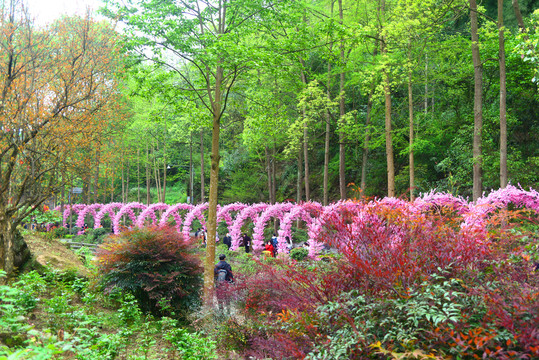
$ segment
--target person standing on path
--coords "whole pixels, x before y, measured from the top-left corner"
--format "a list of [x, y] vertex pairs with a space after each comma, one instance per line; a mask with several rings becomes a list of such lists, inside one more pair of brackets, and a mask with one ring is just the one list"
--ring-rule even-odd
[[216, 280], [217, 285], [220, 282], [225, 281], [230, 283], [234, 281], [234, 278], [231, 266], [225, 261], [226, 257], [224, 254], [220, 254], [219, 257], [219, 262], [215, 265], [214, 270], [214, 275], [217, 281]]
[[245, 253], [249, 253], [250, 251], [251, 243], [252, 241], [250, 237], [245, 233], [243, 235], [243, 245], [245, 248]]

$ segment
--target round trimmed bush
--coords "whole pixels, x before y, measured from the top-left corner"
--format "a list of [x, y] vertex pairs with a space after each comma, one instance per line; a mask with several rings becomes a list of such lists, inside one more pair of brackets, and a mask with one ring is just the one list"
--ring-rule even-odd
[[308, 255], [308, 249], [307, 249], [303, 247], [296, 247], [298, 248], [293, 248], [290, 252], [290, 258], [300, 261], [304, 260]]
[[106, 238], [104, 243], [99, 245], [96, 255], [101, 284], [105, 287], [105, 291], [112, 291], [115, 287], [134, 295], [143, 311], [157, 316], [162, 315], [174, 315], [182, 317], [199, 304], [199, 295], [203, 281], [202, 276], [203, 270], [199, 258], [194, 255], [194, 247], [192, 241], [184, 241], [183, 237], [174, 228], [164, 227], [145, 227], [128, 231]]

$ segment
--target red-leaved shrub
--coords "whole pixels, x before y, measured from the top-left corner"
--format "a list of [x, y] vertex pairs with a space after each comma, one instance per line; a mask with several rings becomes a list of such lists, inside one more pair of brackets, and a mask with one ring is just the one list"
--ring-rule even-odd
[[104, 243], [97, 248], [96, 261], [101, 279], [106, 291], [111, 291], [114, 287], [132, 293], [137, 299], [142, 310], [156, 315], [163, 314], [170, 315], [171, 311], [182, 314], [199, 303], [199, 294], [202, 284], [202, 269], [200, 261], [193, 253], [194, 248], [191, 241], [185, 241], [182, 236], [174, 228], [164, 227], [146, 227], [124, 232], [106, 239]]

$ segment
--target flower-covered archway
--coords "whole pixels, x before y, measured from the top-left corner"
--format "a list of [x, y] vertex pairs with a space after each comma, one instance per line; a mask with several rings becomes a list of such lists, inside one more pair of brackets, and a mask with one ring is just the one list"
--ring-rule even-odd
[[[307, 228], [312, 225], [314, 218], [320, 215], [323, 210], [323, 206], [316, 202], [308, 202], [294, 205], [291, 209], [282, 219], [280, 228], [278, 232], [278, 251], [282, 253], [288, 251], [288, 246], [292, 240], [292, 230], [291, 230], [293, 221], [299, 219], [306, 223]], [[318, 248], [321, 246], [317, 244], [315, 246], [315, 241], [310, 241], [309, 247]]]
[[259, 250], [264, 248], [264, 230], [267, 223], [271, 218], [276, 218], [282, 220], [287, 212], [289, 212], [294, 206], [294, 204], [287, 202], [285, 203], [278, 203], [271, 205], [264, 210], [260, 216], [256, 220], [253, 232], [253, 250]]
[[204, 203], [196, 206], [187, 214], [184, 220], [183, 231], [183, 235], [185, 239], [189, 239], [190, 235], [191, 225], [195, 218], [199, 220], [201, 224], [201, 226], [205, 229], [206, 220], [203, 213], [208, 207], [208, 203]]
[[229, 232], [232, 240], [232, 244], [231, 249], [236, 250], [239, 246], [241, 238], [241, 230], [245, 220], [251, 219], [253, 223], [256, 223], [259, 213], [265, 210], [269, 205], [266, 203], [257, 203], [259, 204], [254, 204], [241, 210], [237, 215], [233, 223], [232, 227], [229, 228]]
[[163, 203], [157, 203], [149, 206], [140, 213], [136, 220], [135, 225], [140, 228], [144, 227], [145, 225], [145, 221], [148, 216], [152, 219], [152, 225], [157, 225], [157, 218], [155, 214], [156, 210], [157, 211], [167, 210], [170, 206], [170, 205]]
[[232, 227], [234, 220], [231, 213], [235, 212], [237, 213], [249, 206], [249, 205], [241, 203], [236, 202], [236, 203], [229, 204], [222, 207], [218, 210], [217, 215], [217, 224], [221, 221], [225, 221], [229, 229]]
[[108, 214], [110, 218], [112, 223], [116, 214], [115, 209], [120, 209], [125, 205], [122, 203], [110, 203], [101, 207], [99, 211], [94, 218], [95, 222], [94, 223], [94, 228], [98, 228], [102, 227], [101, 223], [104, 216]]
[[182, 216], [178, 212], [184, 210], [191, 211], [194, 207], [192, 204], [180, 203], [175, 205], [168, 208], [162, 215], [158, 226], [165, 226], [170, 216], [174, 218], [176, 224], [175, 227], [179, 233], [181, 228], [182, 222]]
[[104, 204], [100, 204], [96, 203], [98, 204], [93, 204], [86, 206], [80, 211], [79, 211], [77, 219], [76, 224], [77, 227], [82, 228], [84, 227], [86, 215], [89, 213], [93, 216], [94, 220], [94, 227], [95, 225], [95, 218], [97, 214], [97, 210], [104, 206], [102, 205]]
[[135, 213], [135, 209], [144, 210], [148, 207], [141, 203], [136, 202], [132, 202], [127, 204], [122, 207], [118, 213], [114, 216], [113, 223], [113, 233], [116, 234], [120, 232], [120, 222], [123, 215], [127, 215], [135, 226], [137, 220], [137, 216]]

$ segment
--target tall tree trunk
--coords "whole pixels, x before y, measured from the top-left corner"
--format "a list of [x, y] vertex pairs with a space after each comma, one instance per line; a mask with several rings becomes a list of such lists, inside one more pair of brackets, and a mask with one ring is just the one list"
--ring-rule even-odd
[[268, 147], [266, 144], [265, 149], [265, 161], [267, 173], [268, 183], [268, 191], [269, 203], [272, 204], [272, 198], [273, 200], [272, 191], [273, 188], [272, 185], [271, 167], [270, 160], [270, 156]]
[[94, 180], [94, 203], [97, 203], [98, 201], [99, 182], [100, 164], [100, 151], [99, 147], [96, 151], [96, 168]]
[[163, 187], [162, 202], [165, 203], [166, 201], [166, 185], [167, 181], [166, 177], [167, 173], [167, 138], [168, 132], [166, 120], [165, 118], [164, 136], [163, 143], [163, 170], [164, 168], [163, 175]]
[[115, 176], [111, 175], [111, 198], [110, 202], [114, 202], [114, 177]]
[[[387, 181], [388, 197], [395, 197], [395, 177], [394, 160], [392, 140], [392, 133], [391, 114], [392, 110], [391, 93], [389, 74], [388, 69], [384, 67], [383, 74], [383, 81], [385, 105], [385, 134], [386, 150], [387, 172]], [[387, 55], [387, 48], [384, 40], [382, 43], [382, 54]]]
[[190, 132], [190, 148], [189, 169], [189, 182], [188, 186], [189, 199], [188, 203], [194, 203], [193, 190], [193, 150], [192, 143], [193, 145], [192, 136], [192, 132]]
[[140, 150], [141, 149], [137, 148], [137, 202], [141, 203], [140, 202], [141, 200], [140, 187]]
[[147, 205], [148, 207], [151, 203], [150, 184], [150, 172], [149, 147], [148, 143], [147, 142], [146, 149], [146, 189], [147, 195], [146, 193], [147, 201]]
[[157, 202], [161, 202], [161, 187], [160, 172], [159, 167], [156, 161], [155, 149], [152, 145], [152, 160], [153, 164], [154, 178], [156, 186], [157, 198]]
[[309, 180], [310, 174], [309, 170], [308, 151], [308, 131], [306, 123], [304, 126], [304, 139], [303, 143], [304, 153], [304, 167], [305, 175], [304, 173], [305, 191], [305, 197], [306, 201], [310, 201], [310, 185]]
[[[408, 99], [409, 121], [409, 176], [410, 196], [410, 200], [414, 202], [415, 196], [415, 180], [414, 147], [414, 122], [413, 99], [412, 76], [412, 70], [410, 67], [408, 74]], [[411, 43], [409, 43], [409, 60], [411, 63]]]
[[[329, 172], [329, 163], [330, 141], [330, 133], [331, 129], [330, 122], [331, 114], [328, 108], [325, 115], [326, 120], [325, 139], [324, 164], [323, 187], [323, 205], [327, 207], [329, 200], [328, 192]], [[327, 97], [328, 101], [331, 101], [331, 63], [328, 59], [327, 72]], [[333, 11], [334, 3], [332, 0], [330, 3], [330, 18], [333, 18]], [[332, 46], [330, 42], [329, 48], [329, 52], [332, 53]]]
[[425, 54], [425, 89], [424, 106], [424, 110], [425, 116], [427, 115], [428, 111], [428, 54]]
[[299, 204], [302, 200], [302, 148], [300, 147], [298, 151], [297, 164], [297, 197], [296, 202]]
[[362, 166], [360, 187], [362, 195], [364, 193], [366, 185], [366, 178], [367, 170], [368, 154], [370, 138], [370, 131], [369, 127], [370, 125], [373, 100], [374, 91], [375, 87], [373, 82], [373, 84], [368, 95], [367, 105], [366, 122], [366, 128], [364, 141], [362, 155]]
[[[0, 269], [4, 270], [9, 278], [13, 274], [15, 269], [14, 256], [14, 232], [13, 225], [10, 220], [10, 216], [9, 216], [3, 212], [0, 215]], [[0, 279], [0, 284], [5, 284], [7, 279]]]
[[163, 168], [163, 183], [162, 198], [162, 202], [165, 203], [166, 191], [166, 182], [167, 168], [167, 164], [166, 159], [164, 159]]
[[[344, 67], [346, 63], [344, 47], [344, 41], [341, 37], [340, 46], [341, 66], [340, 79], [340, 83], [339, 87], [340, 91], [339, 98], [339, 104], [340, 120], [341, 128], [339, 131], [339, 177], [340, 199], [346, 199], [346, 190], [345, 167], [345, 146], [344, 131], [342, 130], [344, 126], [345, 103], [344, 92], [344, 84], [345, 78]], [[342, 0], [338, 0], [339, 10], [339, 22], [342, 26], [343, 22], [343, 11]]]
[[220, 157], [219, 148], [221, 109], [221, 89], [223, 78], [223, 68], [217, 67], [215, 79], [215, 85], [214, 100], [212, 104], [213, 118], [211, 159], [210, 178], [210, 188], [208, 212], [208, 218], [206, 223], [208, 236], [207, 235], [206, 253], [204, 271], [204, 304], [209, 308], [213, 303], [214, 281], [215, 245], [217, 225], [218, 182]]
[[507, 156], [507, 132], [506, 109], [506, 97], [507, 93], [506, 88], [506, 70], [504, 37], [503, 4], [503, 0], [498, 0], [498, 19], [499, 41], [499, 56], [500, 78], [500, 154], [500, 187], [505, 188], [508, 183]]
[[[201, 179], [200, 177], [201, 185], [201, 203], [205, 203], [205, 194], [204, 165], [204, 157], [203, 136], [203, 131], [201, 128], [200, 133], [200, 144], [201, 164]], [[210, 175], [211, 177], [211, 172]]]
[[520, 10], [518, 0], [512, 0], [512, 4], [514, 12], [520, 31], [525, 32], [526, 32], [526, 27]]
[[275, 153], [276, 153], [275, 138], [273, 142], [272, 157], [272, 192], [273, 196], [272, 203], [275, 204], [276, 202], [276, 174], [275, 176], [276, 169], [275, 158], [276, 160]]
[[128, 152], [127, 158], [126, 175], [126, 192], [125, 199], [126, 197], [126, 202], [129, 202], [129, 191], [130, 173], [130, 163], [129, 150]]
[[474, 123], [473, 146], [473, 200], [476, 201], [482, 194], [482, 143], [481, 139], [482, 135], [482, 67], [479, 50], [478, 26], [477, 5], [476, 0], [470, 0], [471, 37], [472, 43], [472, 55], [474, 67]]
[[[308, 150], [308, 127], [306, 119], [306, 110], [304, 106], [302, 109], [302, 115], [304, 123], [303, 130], [303, 138], [304, 164], [305, 200], [308, 201], [310, 200], [310, 186], [309, 179], [310, 175], [309, 171]], [[307, 79], [304, 71], [302, 69], [301, 74], [301, 78], [302, 82], [306, 87], [307, 83]], [[304, 66], [304, 60], [300, 59], [301, 64]]]
[[125, 190], [124, 167], [124, 163], [123, 152], [122, 150], [121, 169], [121, 192], [122, 203], [126, 203], [125, 194]]

